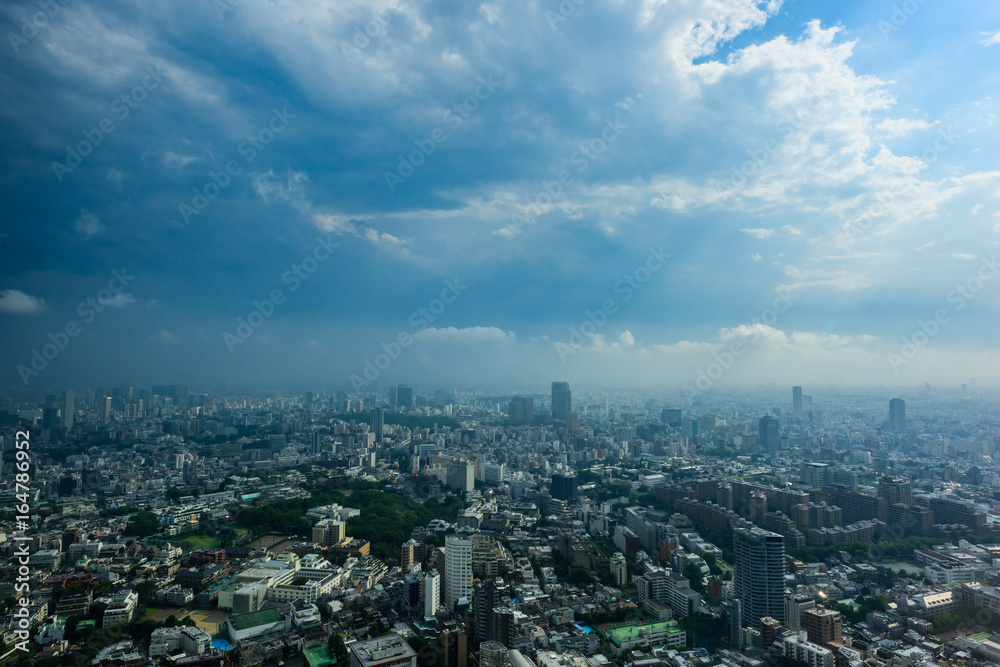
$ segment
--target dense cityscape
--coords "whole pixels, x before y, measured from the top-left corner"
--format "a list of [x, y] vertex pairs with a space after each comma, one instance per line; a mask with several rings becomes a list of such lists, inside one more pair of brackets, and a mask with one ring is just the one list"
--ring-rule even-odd
[[387, 393], [358, 395], [338, 390], [268, 395], [198, 393], [182, 385], [65, 390], [36, 399], [27, 392], [5, 392], [2, 403], [5, 582], [4, 659], [32, 665], [99, 664], [109, 667], [301, 664], [496, 666], [808, 665], [812, 667], [995, 664], [1000, 655], [1000, 467], [993, 462], [999, 438], [995, 391], [973, 383], [902, 391], [898, 396], [863, 390], [764, 387], [739, 393], [708, 392], [692, 402], [678, 388], [574, 392], [567, 382], [552, 382], [550, 391], [516, 395], [392, 386]]
[[1000, 3], [974, 0], [223, 0], [5, 0], [0, 3], [0, 580], [0, 667], [1000, 667], [1000, 62]]

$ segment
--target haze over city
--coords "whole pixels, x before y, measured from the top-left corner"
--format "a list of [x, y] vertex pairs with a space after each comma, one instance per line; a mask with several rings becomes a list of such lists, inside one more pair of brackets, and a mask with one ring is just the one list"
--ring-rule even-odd
[[1000, 139], [1000, 2], [897, 0], [201, 0], [197, 2], [16, 0], [0, 3], [0, 631], [2, 667], [1000, 667]]

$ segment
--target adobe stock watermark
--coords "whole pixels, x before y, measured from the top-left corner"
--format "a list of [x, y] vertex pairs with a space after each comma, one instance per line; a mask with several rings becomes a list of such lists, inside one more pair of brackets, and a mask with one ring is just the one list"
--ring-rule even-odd
[[557, 8], [558, 13], [548, 10], [544, 13], [551, 30], [558, 30], [558, 25], [563, 23], [575, 14], [578, 7], [585, 3], [587, 0], [561, 0]]
[[879, 19], [877, 26], [883, 38], [887, 38], [891, 34], [896, 32], [904, 25], [908, 22], [911, 17], [917, 13], [921, 7], [927, 3], [927, 0], [904, 0], [903, 2], [893, 5], [888, 19]]
[[[24, 385], [28, 386], [31, 379], [39, 376], [68, 346], [71, 340], [80, 335], [84, 327], [73, 318], [55, 333], [49, 332], [46, 337], [51, 341], [31, 350], [31, 358], [27, 364], [18, 364], [17, 371]], [[108, 282], [106, 288], [98, 291], [95, 296], [88, 297], [79, 303], [75, 311], [84, 325], [89, 325], [96, 319], [97, 315], [107, 308], [122, 304], [126, 300], [118, 298], [123, 296], [125, 287], [136, 278], [124, 269], [111, 271], [112, 278]]]
[[377, 11], [372, 11], [372, 18], [362, 26], [358, 24], [354, 26], [353, 31], [354, 35], [349, 42], [341, 41], [340, 48], [347, 62], [354, 62], [362, 56], [361, 52], [369, 47], [373, 40], [386, 34], [388, 26], [392, 19], [392, 15], [401, 13], [403, 7], [398, 0], [391, 0], [384, 9]]
[[37, 5], [41, 9], [30, 15], [25, 15], [22, 19], [20, 34], [12, 32], [7, 33], [8, 40], [15, 55], [19, 52], [20, 48], [31, 40], [43, 29], [61, 12], [61, 7], [68, 5], [70, 0], [38, 0]]
[[74, 146], [67, 145], [64, 162], [53, 161], [51, 165], [58, 182], [62, 182], [65, 175], [72, 173], [77, 167], [81, 166], [85, 159], [93, 153], [97, 146], [101, 145], [106, 137], [117, 129], [116, 118], [118, 123], [127, 119], [133, 110], [146, 100], [150, 92], [156, 89], [164, 80], [165, 74], [158, 63], [152, 67], [147, 66], [144, 70], [145, 74], [139, 83], [116, 99], [110, 105], [110, 109], [114, 116], [107, 116], [100, 120], [94, 128], [82, 130], [83, 139]]
[[[592, 339], [607, 323], [610, 317], [618, 312], [620, 306], [616, 298], [608, 298], [603, 301], [600, 307], [593, 311], [585, 311], [586, 318], [577, 324], [570, 326], [567, 342], [557, 341], [554, 347], [562, 363], [566, 363], [568, 356], [584, 348], [588, 339]], [[639, 264], [632, 272], [625, 275], [614, 284], [614, 292], [621, 295], [621, 303], [629, 302], [656, 273], [666, 265], [666, 260], [673, 256], [660, 248], [648, 247], [649, 254], [643, 263]]]
[[[394, 193], [397, 187], [402, 184], [420, 168], [440, 145], [445, 143], [450, 136], [444, 127], [439, 126], [429, 132], [425, 138], [413, 140], [416, 148], [407, 155], [398, 154], [398, 164], [395, 171], [385, 171], [384, 176], [389, 190]], [[479, 76], [477, 80], [478, 84], [472, 93], [443, 113], [442, 118], [453, 132], [458, 130], [467, 119], [480, 108], [480, 103], [488, 100], [503, 82], [494, 80], [494, 74], [487, 77]]]
[[749, 159], [744, 161], [738, 166], [733, 164], [729, 178], [725, 181], [716, 185], [717, 190], [721, 192], [741, 188], [746, 184], [748, 179], [757, 174], [768, 162], [778, 150], [781, 140], [787, 138], [807, 124], [813, 117], [815, 112], [836, 95], [833, 91], [821, 92], [814, 92], [806, 101], [793, 111], [786, 114], [775, 123], [775, 130], [781, 134], [781, 139], [772, 137], [763, 142], [759, 148], [749, 148], [745, 151]]
[[397, 336], [387, 342], [381, 342], [380, 347], [382, 351], [364, 360], [364, 368], [361, 374], [352, 374], [349, 379], [355, 391], [359, 392], [376, 380], [401, 356], [404, 349], [412, 345], [414, 335], [430, 327], [467, 288], [456, 278], [452, 280], [445, 280], [439, 297], [433, 299], [410, 314], [408, 322], [413, 329], [409, 331], [400, 331]]
[[[500, 229], [494, 230], [494, 234], [511, 238], [519, 234], [525, 226], [544, 213], [543, 207], [551, 204], [564, 195], [564, 188], [575, 183], [576, 178], [570, 170], [564, 169], [558, 173], [555, 181], [541, 181], [539, 190], [526, 207], [529, 218], [516, 213], [511, 213], [511, 222]], [[599, 135], [577, 148], [569, 157], [569, 161], [576, 169], [576, 173], [582, 173], [618, 139], [628, 127], [617, 114], [613, 119], [605, 118], [603, 128]], [[618, 102], [616, 106], [624, 103]], [[630, 97], [629, 102], [634, 102]]]
[[224, 21], [227, 14], [233, 12], [243, 4], [243, 0], [213, 0], [213, 7], [215, 10], [220, 21]]
[[[269, 319], [274, 315], [276, 308], [286, 302], [287, 296], [281, 288], [275, 288], [270, 292], [269, 297], [261, 301], [254, 300], [252, 309], [246, 317], [238, 317], [236, 326], [233, 333], [227, 331], [222, 334], [223, 341], [230, 353], [235, 353], [237, 346], [242, 345]], [[289, 293], [294, 293], [316, 272], [321, 264], [327, 261], [341, 244], [332, 242], [330, 234], [325, 237], [318, 237], [311, 251], [299, 262], [294, 264], [281, 275], [281, 283], [289, 286]]]
[[722, 352], [714, 351], [712, 355], [714, 360], [704, 368], [698, 368], [694, 385], [688, 384], [683, 385], [682, 389], [689, 400], [708, 390], [732, 368], [737, 360], [747, 352], [747, 344], [756, 340], [759, 335], [759, 330], [755, 328], [757, 324], [764, 324], [770, 326], [777, 322], [780, 315], [788, 311], [799, 297], [787, 288], [780, 288], [775, 291], [777, 296], [769, 307], [764, 309], [759, 316], [751, 318], [750, 322], [743, 325], [749, 329], [749, 333], [744, 342], [739, 340], [732, 341]]
[[951, 321], [951, 314], [961, 311], [983, 288], [985, 283], [993, 279], [1000, 270], [996, 255], [989, 258], [982, 258], [978, 270], [964, 282], [958, 284], [946, 294], [946, 302], [952, 305], [952, 309], [941, 308], [936, 310], [932, 318], [925, 320], [918, 320], [916, 329], [908, 336], [903, 336], [898, 351], [887, 353], [887, 360], [893, 371], [898, 373], [901, 366], [909, 363], [918, 356], [920, 351], [940, 332], [942, 326]]
[[[189, 224], [191, 219], [206, 209], [211, 201], [219, 196], [232, 183], [232, 178], [242, 173], [242, 167], [239, 161], [233, 159], [226, 164], [225, 168], [216, 172], [210, 170], [208, 179], [203, 186], [193, 188], [193, 195], [189, 203], [181, 202], [177, 208], [184, 224]], [[276, 137], [288, 127], [290, 120], [298, 117], [285, 106], [279, 111], [276, 107], [272, 109], [272, 115], [267, 124], [251, 134], [237, 146], [237, 153], [243, 158], [244, 165], [250, 165], [256, 158]]]
[[[852, 239], [858, 234], [871, 228], [875, 218], [880, 217], [886, 213], [890, 204], [909, 190], [916, 189], [912, 183], [897, 182], [890, 187], [881, 190], [875, 194], [876, 201], [868, 206], [861, 215], [847, 223], [845, 233], [848, 239]], [[927, 166], [934, 163], [957, 142], [959, 136], [955, 133], [954, 124], [945, 129], [937, 128], [938, 135], [930, 146], [922, 153], [921, 157]]]

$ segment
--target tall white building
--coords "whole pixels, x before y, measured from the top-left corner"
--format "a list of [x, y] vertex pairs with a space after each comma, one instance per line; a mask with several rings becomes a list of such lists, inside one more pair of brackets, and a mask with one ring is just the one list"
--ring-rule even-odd
[[621, 588], [627, 587], [628, 579], [628, 567], [626, 557], [622, 552], [617, 552], [611, 556], [610, 563], [610, 569], [616, 587]]
[[424, 582], [424, 616], [434, 616], [441, 603], [440, 589], [441, 581], [441, 577], [437, 570], [431, 570], [426, 576]]
[[449, 610], [453, 610], [457, 601], [462, 598], [471, 599], [473, 590], [472, 551], [472, 539], [466, 539], [453, 535], [446, 537], [445, 552], [445, 589], [443, 603]]
[[491, 485], [499, 485], [505, 480], [505, 465], [501, 463], [490, 462], [486, 462], [481, 465], [483, 481]]
[[63, 392], [61, 403], [61, 407], [60, 426], [65, 429], [72, 429], [74, 424], [75, 402], [75, 395], [73, 390], [67, 390]]

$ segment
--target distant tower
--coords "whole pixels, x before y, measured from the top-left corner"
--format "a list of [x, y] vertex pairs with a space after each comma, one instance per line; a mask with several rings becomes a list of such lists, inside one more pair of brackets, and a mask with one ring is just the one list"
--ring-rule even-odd
[[396, 396], [397, 398], [396, 407], [407, 409], [411, 409], [413, 402], [413, 389], [407, 385], [401, 384], [396, 387]]
[[905, 401], [900, 398], [892, 398], [889, 403], [889, 429], [897, 432], [905, 430]]
[[764, 416], [759, 421], [758, 445], [766, 452], [773, 452], [778, 451], [780, 447], [779, 438], [779, 427], [777, 419], [771, 416]]
[[382, 441], [384, 425], [384, 410], [380, 407], [375, 407], [371, 409], [370, 418], [370, 426], [375, 435], [375, 441], [380, 444]]
[[800, 415], [803, 411], [803, 395], [801, 386], [792, 386], [793, 402], [793, 415]]
[[63, 391], [61, 406], [60, 426], [65, 429], [72, 429], [74, 423], [75, 399], [74, 391], [70, 390]]
[[510, 421], [514, 424], [533, 424], [534, 420], [534, 407], [533, 398], [527, 397], [515, 396], [511, 401], [509, 405], [509, 413]]
[[551, 387], [552, 419], [556, 421], [567, 422], [572, 411], [571, 393], [568, 382], [552, 382]]
[[111, 418], [112, 406], [112, 399], [110, 396], [106, 396], [101, 400], [100, 407], [100, 415], [101, 425], [107, 425]]

